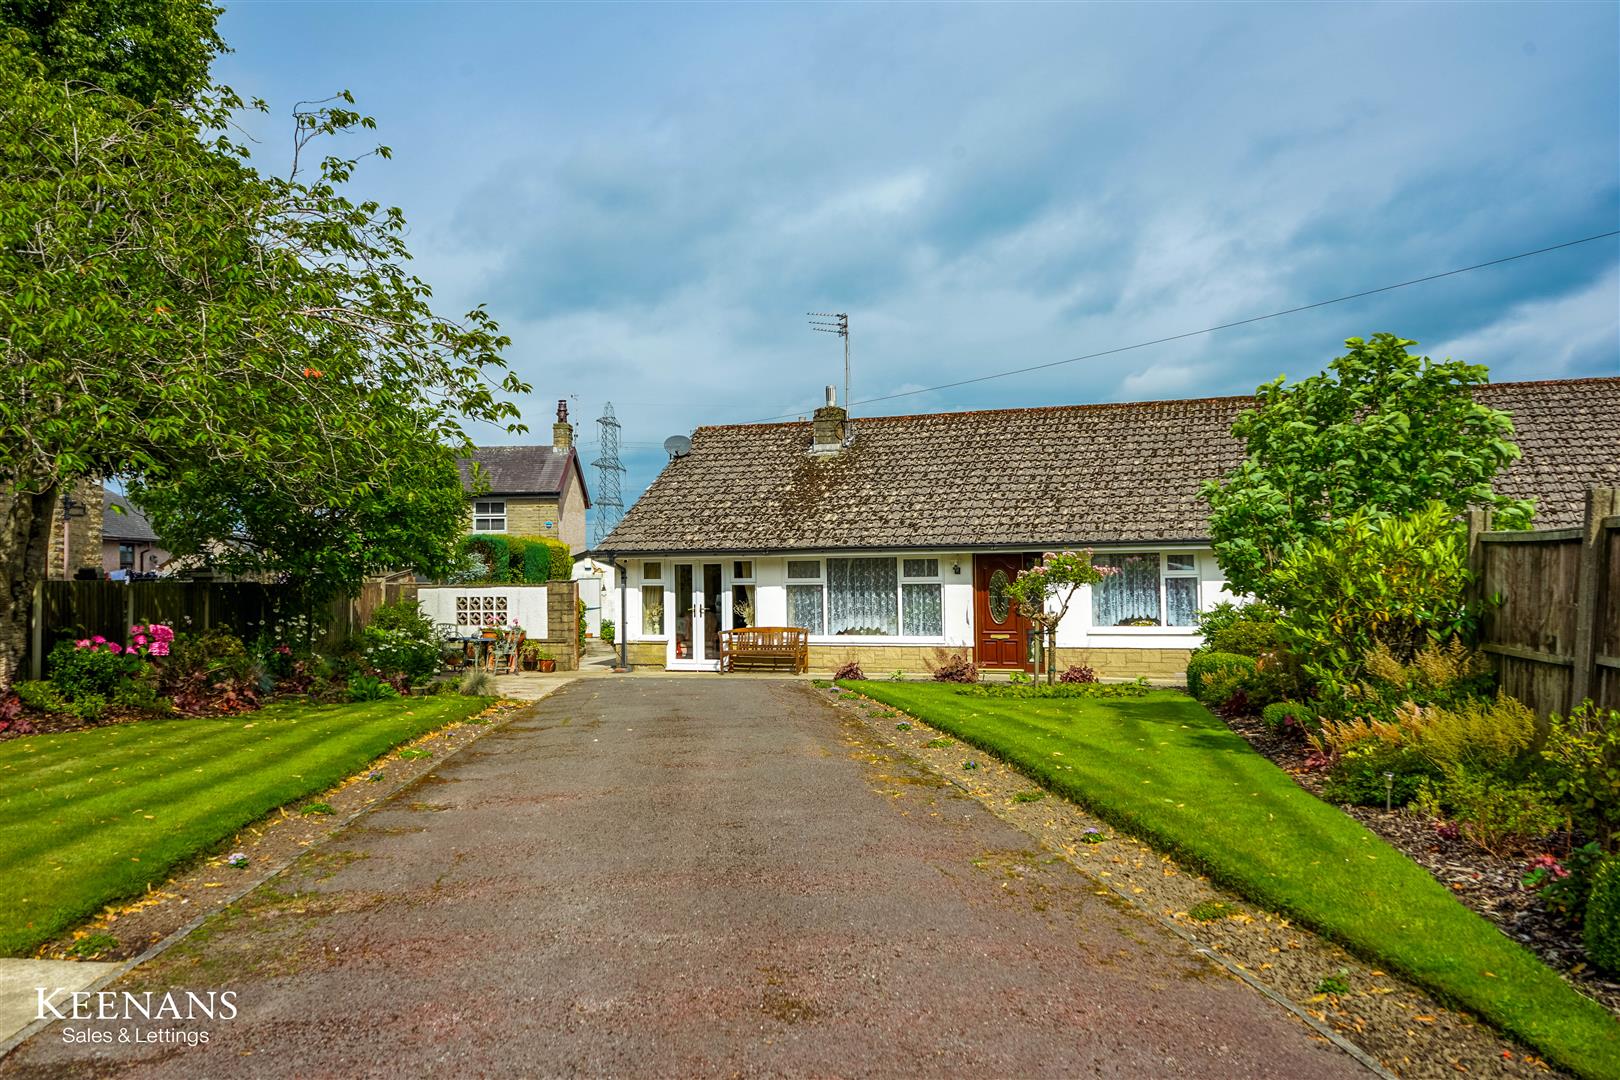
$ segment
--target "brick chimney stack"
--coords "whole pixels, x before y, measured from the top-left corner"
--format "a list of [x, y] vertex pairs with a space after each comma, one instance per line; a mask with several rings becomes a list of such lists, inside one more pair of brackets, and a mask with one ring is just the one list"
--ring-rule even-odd
[[566, 399], [559, 399], [557, 413], [557, 420], [553, 428], [553, 445], [556, 449], [563, 450], [571, 449], [573, 442], [573, 427], [568, 421], [568, 408]]
[[834, 453], [843, 449], [847, 431], [847, 410], [836, 403], [836, 388], [829, 384], [826, 388], [826, 404], [813, 413], [813, 432], [812, 453]]

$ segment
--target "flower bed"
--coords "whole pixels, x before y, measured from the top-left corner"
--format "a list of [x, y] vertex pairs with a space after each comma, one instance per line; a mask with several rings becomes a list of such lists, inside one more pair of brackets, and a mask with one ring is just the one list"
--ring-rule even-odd
[[[1523, 857], [1493, 855], [1467, 840], [1454, 826], [1403, 808], [1389, 810], [1338, 803], [1342, 810], [1428, 871], [1463, 903], [1498, 926], [1504, 934], [1524, 944], [1588, 995], [1620, 1015], [1620, 980], [1592, 969], [1580, 934], [1542, 904], [1536, 891], [1524, 885], [1529, 860]], [[1311, 748], [1303, 739], [1271, 730], [1255, 715], [1228, 716], [1227, 725], [1291, 776], [1304, 789], [1324, 799], [1326, 772], [1312, 766]], [[1567, 850], [1571, 845], [1569, 836], [1547, 836], [1545, 846], [1550, 850]]]

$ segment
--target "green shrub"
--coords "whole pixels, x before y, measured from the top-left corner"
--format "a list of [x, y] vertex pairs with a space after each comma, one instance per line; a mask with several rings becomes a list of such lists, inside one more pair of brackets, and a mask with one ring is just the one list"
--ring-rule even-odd
[[51, 682], [43, 680], [36, 681], [30, 680], [15, 683], [12, 687], [24, 707], [35, 711], [51, 713], [63, 711], [65, 703], [61, 694]]
[[362, 632], [362, 651], [367, 663], [375, 673], [389, 679], [402, 678], [408, 681], [424, 678], [435, 673], [442, 663], [441, 641], [436, 628], [415, 600], [408, 599], [378, 606]]
[[1425, 708], [1404, 707], [1396, 713], [1408, 725], [1416, 749], [1443, 771], [1468, 770], [1478, 773], [1499, 773], [1509, 770], [1528, 756], [1536, 735], [1535, 716], [1525, 705], [1502, 693], [1492, 700], [1470, 700], [1450, 708], [1436, 705]]
[[1259, 620], [1244, 618], [1235, 621], [1205, 638], [1204, 647], [1211, 652], [1239, 654], [1257, 658], [1277, 650], [1279, 646], [1275, 621], [1269, 620]]
[[103, 704], [117, 694], [120, 688], [143, 667], [140, 659], [105, 641], [91, 639], [83, 644], [70, 640], [59, 641], [48, 656], [49, 680], [64, 701], [70, 703], [84, 699], [97, 699]]
[[1214, 673], [1224, 671], [1236, 671], [1241, 675], [1252, 675], [1257, 669], [1255, 658], [1238, 654], [1209, 651], [1195, 653], [1188, 662], [1186, 675], [1188, 690], [1193, 696], [1206, 703], [1203, 684]]
[[600, 638], [604, 644], [613, 644], [615, 640], [615, 624], [612, 619], [600, 619]]
[[1365, 658], [1381, 643], [1403, 663], [1432, 641], [1448, 641], [1470, 627], [1472, 617], [1464, 596], [1469, 580], [1464, 531], [1449, 508], [1437, 502], [1406, 517], [1381, 517], [1357, 510], [1335, 532], [1295, 547], [1271, 574], [1273, 591], [1285, 610], [1276, 623], [1279, 639], [1330, 699], [1341, 698], [1363, 678]]
[[1450, 805], [1469, 839], [1488, 852], [1500, 856], [1523, 852], [1541, 838], [1558, 829], [1564, 823], [1564, 814], [1544, 788], [1533, 782], [1514, 784], [1503, 781], [1499, 776], [1464, 769], [1447, 772], [1441, 785], [1441, 799]]
[[1542, 757], [1551, 767], [1549, 780], [1554, 792], [1592, 827], [1603, 847], [1611, 850], [1620, 824], [1620, 711], [1602, 710], [1589, 700], [1565, 718], [1554, 715], [1549, 722], [1549, 729], [1542, 751]]
[[1432, 642], [1419, 649], [1407, 662], [1402, 662], [1386, 644], [1379, 643], [1361, 660], [1365, 680], [1355, 690], [1355, 695], [1362, 704], [1380, 704], [1390, 709], [1409, 701], [1422, 705], [1452, 706], [1491, 696], [1495, 680], [1492, 667], [1483, 654], [1465, 645], [1459, 637], [1443, 642]]
[[552, 556], [550, 548], [543, 538], [525, 538], [521, 571], [521, 580], [527, 583], [542, 583], [548, 580]]
[[1332, 802], [1381, 807], [1388, 801], [1391, 806], [1403, 806], [1412, 801], [1425, 786], [1440, 779], [1439, 771], [1426, 759], [1409, 746], [1392, 744], [1374, 739], [1368, 739], [1352, 744], [1341, 752], [1324, 786], [1323, 795]]
[[472, 553], [481, 561], [486, 569], [484, 580], [492, 582], [503, 582], [510, 579], [511, 554], [508, 537], [497, 534], [471, 534], [462, 541], [463, 550]]
[[1195, 619], [1195, 629], [1204, 639], [1207, 644], [1211, 638], [1237, 623], [1254, 621], [1274, 623], [1279, 614], [1277, 609], [1265, 603], [1253, 602], [1241, 605], [1226, 600], [1198, 613]]
[[1589, 959], [1593, 966], [1610, 973], [1620, 973], [1620, 858], [1610, 857], [1604, 859], [1595, 873], [1591, 893], [1586, 906], [1583, 936]]
[[568, 581], [572, 579], [573, 567], [573, 554], [567, 543], [548, 537], [539, 539], [550, 549], [549, 567], [550, 571], [550, 580]]
[[1293, 730], [1301, 732], [1312, 730], [1318, 726], [1314, 710], [1295, 702], [1279, 701], [1264, 706], [1261, 712], [1261, 718], [1267, 728], [1273, 731]]
[[352, 702], [363, 702], [383, 700], [398, 697], [398, 692], [392, 685], [372, 675], [356, 674], [348, 682], [348, 700]]
[[516, 583], [525, 582], [525, 563], [529, 542], [528, 538], [514, 535], [507, 536], [507, 561], [503, 580]]
[[[1537, 892], [1543, 906], [1572, 923], [1579, 923], [1583, 919], [1593, 886], [1596, 873], [1605, 860], [1601, 847], [1594, 841], [1571, 850], [1561, 861], [1545, 855], [1529, 868], [1522, 885]], [[1562, 872], [1563, 877], [1553, 872], [1546, 864], [1547, 859]]]

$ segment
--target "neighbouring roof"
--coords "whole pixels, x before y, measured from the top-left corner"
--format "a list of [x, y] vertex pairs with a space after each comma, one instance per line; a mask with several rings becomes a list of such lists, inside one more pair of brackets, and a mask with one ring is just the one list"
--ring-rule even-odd
[[473, 487], [471, 463], [475, 462], [481, 467], [491, 495], [560, 497], [570, 482], [579, 482], [588, 508], [590, 502], [578, 456], [572, 448], [562, 449], [551, 446], [492, 446], [475, 448], [471, 456], [457, 459], [464, 488], [471, 493]]
[[[605, 554], [895, 548], [967, 548], [1201, 541], [1208, 537], [1207, 506], [1198, 494], [1202, 481], [1219, 478], [1241, 460], [1241, 446], [1229, 431], [1235, 416], [1255, 403], [1246, 396], [867, 418], [855, 417], [853, 444], [835, 455], [811, 455], [809, 422], [703, 427], [693, 433], [691, 454], [671, 461], [596, 551]], [[1552, 527], [1579, 524], [1588, 485], [1620, 485], [1620, 377], [1493, 384], [1478, 389], [1477, 399], [1512, 416], [1522, 457], [1497, 479], [1499, 493], [1537, 500], [1537, 525]]]
[[146, 515], [123, 495], [104, 488], [102, 536], [104, 540], [140, 543], [155, 543], [159, 540]]

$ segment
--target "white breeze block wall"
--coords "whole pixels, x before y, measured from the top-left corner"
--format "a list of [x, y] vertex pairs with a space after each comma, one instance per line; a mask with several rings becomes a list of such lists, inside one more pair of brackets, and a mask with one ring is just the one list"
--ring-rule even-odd
[[545, 585], [513, 585], [509, 586], [422, 586], [418, 592], [418, 603], [425, 614], [436, 624], [453, 626], [457, 636], [476, 636], [484, 625], [501, 625], [514, 618], [531, 638], [544, 638], [547, 633], [548, 595]]

